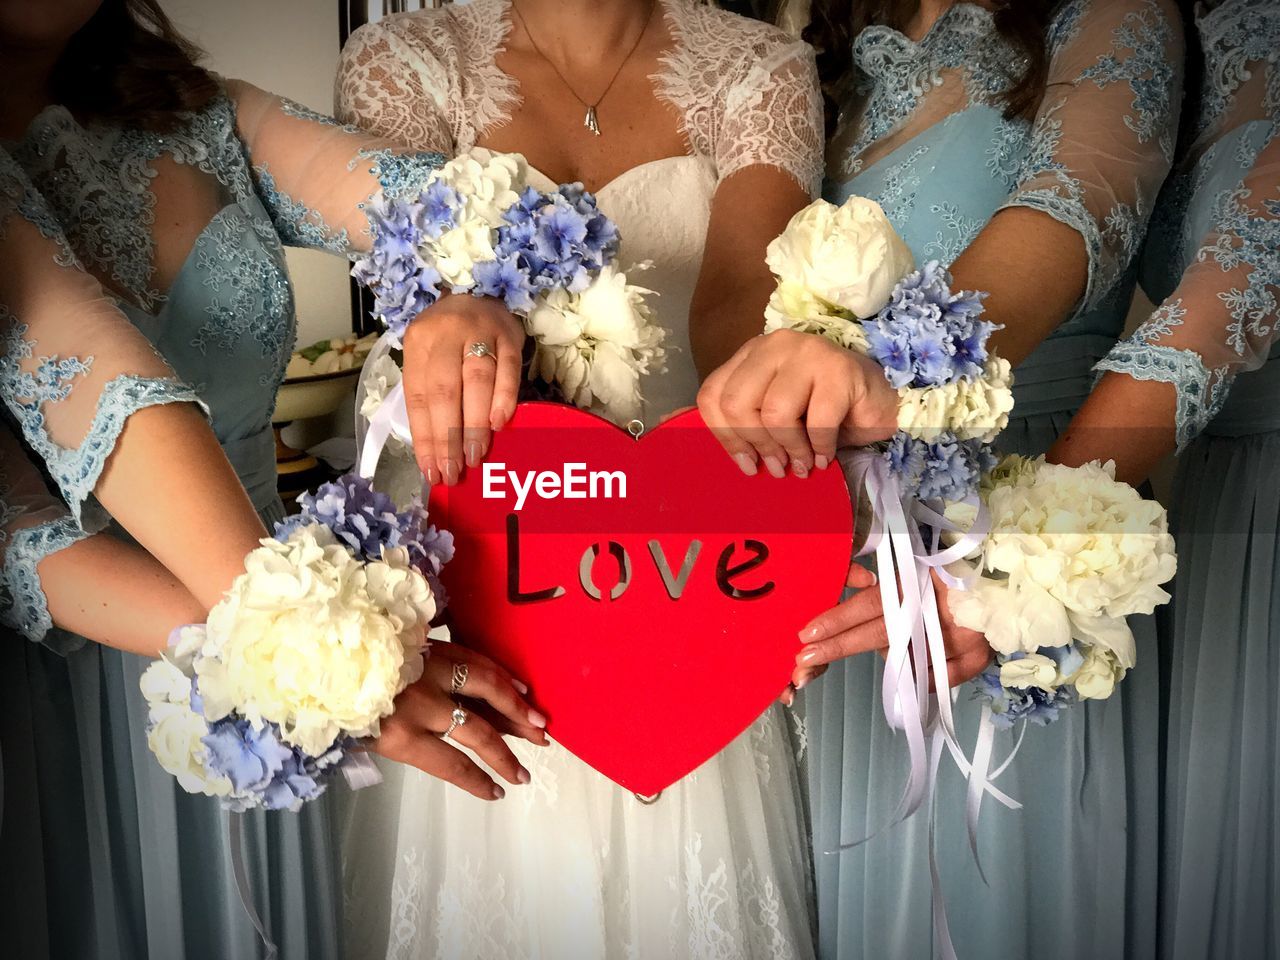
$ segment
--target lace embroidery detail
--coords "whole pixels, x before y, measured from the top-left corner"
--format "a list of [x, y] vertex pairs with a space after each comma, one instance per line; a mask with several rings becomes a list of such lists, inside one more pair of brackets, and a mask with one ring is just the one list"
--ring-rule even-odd
[[[195, 253], [197, 266], [208, 272], [208, 305], [204, 308], [208, 318], [190, 342], [204, 354], [213, 346], [228, 352], [239, 342], [250, 338], [258, 343], [262, 357], [271, 362], [258, 380], [263, 385], [280, 383], [293, 343], [293, 293], [279, 256], [266, 255], [245, 242], [244, 213], [235, 207], [228, 207], [215, 216], [197, 241]], [[269, 226], [252, 223], [253, 229], [268, 251], [279, 254], [279, 239]]]
[[[720, 179], [753, 164], [767, 164], [780, 168], [815, 193], [822, 176], [822, 116], [811, 49], [776, 29], [690, 0], [663, 0], [664, 13], [675, 44], [652, 79], [655, 93], [678, 110], [691, 151], [714, 159]], [[344, 50], [336, 86], [340, 115], [399, 143], [454, 154], [470, 149], [484, 134], [505, 124], [521, 101], [517, 82], [495, 64], [512, 27], [507, 0], [478, 0], [466, 5], [395, 15], [357, 30]]]
[[1182, 449], [1217, 415], [1225, 402], [1232, 378], [1228, 366], [1210, 371], [1194, 351], [1125, 340], [1118, 343], [1093, 369], [1127, 374], [1137, 380], [1167, 382], [1176, 387], [1176, 431], [1178, 450]]
[[50, 106], [37, 117], [27, 138], [13, 149], [14, 158], [51, 209], [46, 218], [47, 228], [63, 233], [80, 262], [108, 277], [141, 309], [155, 314], [167, 297], [154, 286], [154, 244], [155, 196], [149, 187], [156, 173], [153, 163], [162, 155], [214, 177], [241, 204], [248, 204], [252, 191], [241, 143], [236, 136], [234, 105], [222, 94], [203, 111], [185, 116], [177, 129], [163, 134], [94, 124], [82, 127], [63, 106]]
[[878, 199], [888, 219], [900, 230], [910, 218], [914, 210], [916, 201], [916, 190], [921, 186], [918, 162], [930, 151], [929, 145], [919, 145], [912, 150], [905, 159], [886, 168], [883, 180], [883, 188]]
[[0, 239], [5, 236], [8, 218], [15, 212], [35, 227], [42, 237], [55, 243], [59, 249], [53, 260], [60, 266], [69, 267], [77, 266], [77, 260], [63, 233], [61, 226], [53, 215], [46, 202], [36, 193], [27, 176], [5, 151], [0, 150]]
[[45, 425], [44, 404], [65, 399], [72, 389], [71, 379], [89, 371], [89, 362], [76, 358], [41, 357], [34, 374], [21, 370], [20, 360], [32, 358], [34, 343], [23, 338], [28, 326], [10, 321], [3, 341], [4, 353], [0, 357], [0, 390], [10, 407], [30, 448], [43, 460], [77, 521], [128, 416], [146, 406], [179, 402], [200, 402], [193, 390], [175, 379], [155, 379], [121, 375], [108, 382], [102, 391], [92, 423], [79, 448], [63, 448], [52, 441]]
[[[0, 608], [1, 620], [33, 642], [43, 641], [53, 628], [46, 597], [36, 568], [44, 558], [89, 536], [71, 517], [62, 517], [55, 520], [22, 529], [14, 534], [4, 554], [3, 578], [10, 605], [7, 609]], [[0, 532], [0, 547], [4, 541], [4, 535]], [[0, 500], [5, 493], [0, 489]]]
[[1179, 298], [1163, 304], [1152, 313], [1150, 317], [1135, 330], [1131, 338], [1135, 343], [1152, 344], [1158, 339], [1168, 336], [1175, 328], [1183, 325], [1187, 312], [1180, 297]]
[[[1136, 113], [1125, 116], [1125, 125], [1135, 132], [1142, 144], [1159, 134], [1161, 149], [1166, 159], [1171, 161], [1173, 152], [1173, 131], [1169, 119], [1172, 113], [1171, 97], [1176, 85], [1176, 69], [1165, 52], [1173, 37], [1173, 27], [1154, 0], [1147, 0], [1146, 9], [1130, 11], [1114, 31], [1112, 52], [1103, 55], [1080, 75], [1082, 80], [1091, 80], [1101, 88], [1123, 80], [1128, 83], [1134, 95], [1131, 105]], [[1126, 56], [1117, 54], [1120, 49], [1130, 50]]]
[[677, 0], [664, 0], [663, 8], [675, 47], [661, 59], [661, 70], [651, 77], [656, 95], [672, 104], [683, 118], [683, 132], [693, 153], [713, 158], [721, 181], [747, 166], [765, 164], [782, 170], [815, 196], [822, 181], [822, 114], [812, 49], [775, 28], [723, 12], [710, 5]]
[[[474, 878], [464, 886], [442, 887], [438, 890], [434, 928], [439, 939], [438, 955], [444, 957], [474, 956], [479, 957], [508, 957], [517, 960], [531, 956], [521, 945], [527, 938], [521, 935], [528, 925], [522, 892], [518, 889], [508, 892], [505, 877], [482, 861], [475, 865], [468, 856], [460, 866], [458, 876]], [[415, 957], [419, 954], [397, 952], [396, 956]]]
[[361, 133], [360, 129], [353, 124], [344, 124], [335, 118], [317, 111], [286, 97], [279, 97], [281, 111], [287, 115], [296, 119], [306, 120], [340, 129], [346, 133], [355, 134]]
[[346, 228], [336, 233], [325, 221], [320, 213], [295, 200], [277, 187], [274, 177], [268, 170], [267, 164], [263, 163], [253, 168], [259, 193], [281, 241], [288, 245], [324, 250], [345, 255], [351, 248], [350, 239]]
[[1213, 218], [1218, 235], [1215, 242], [1201, 248], [1195, 259], [1204, 263], [1210, 256], [1225, 272], [1242, 267], [1249, 267], [1247, 288], [1241, 291], [1237, 286], [1217, 294], [1230, 311], [1232, 320], [1227, 329], [1229, 346], [1242, 357], [1249, 348], [1248, 338], [1252, 336], [1261, 338], [1271, 335], [1278, 306], [1275, 291], [1280, 288], [1280, 225], [1280, 206], [1274, 201], [1267, 201], [1268, 216], [1259, 216], [1243, 203], [1251, 194], [1250, 190], [1241, 186], [1233, 190], [1222, 191], [1214, 205]]
[[378, 149], [361, 149], [348, 166], [348, 170], [353, 170], [363, 160], [373, 160], [368, 172], [377, 178], [385, 195], [395, 199], [408, 200], [417, 200], [432, 172], [445, 164], [448, 159], [440, 152], [425, 152], [409, 154], [398, 153], [386, 148]]
[[803, 764], [809, 745], [808, 731], [805, 718], [792, 709], [789, 713], [793, 729], [793, 739], [797, 764]]
[[1270, 0], [1242, 0], [1242, 2], [1225, 3], [1197, 17], [1196, 21], [1204, 59], [1204, 72], [1197, 135], [1203, 134], [1212, 123], [1227, 113], [1236, 91], [1253, 76], [1249, 64], [1267, 63], [1272, 66], [1266, 107], [1275, 108], [1280, 98], [1280, 42], [1280, 9]]
[[423, 871], [418, 861], [418, 850], [412, 847], [401, 856], [402, 869], [396, 872], [392, 890], [390, 943], [389, 956], [393, 958], [410, 956], [417, 931], [421, 928], [422, 879]]
[[985, 220], [961, 215], [957, 206], [949, 202], [930, 205], [930, 210], [938, 219], [942, 226], [935, 236], [923, 249], [923, 259], [936, 259], [945, 266], [951, 264], [964, 250], [985, 224]]
[[[899, 31], [878, 24], [864, 29], [854, 41], [855, 99], [866, 104], [857, 118], [858, 134], [849, 152], [847, 174], [851, 176], [861, 168], [861, 156], [867, 148], [910, 120], [927, 92], [947, 81], [942, 71], [960, 71], [970, 104], [997, 105], [1000, 96], [1009, 88], [1022, 66], [1022, 60], [995, 31], [991, 12], [973, 3], [958, 3], [945, 10], [920, 42], [914, 42]], [[842, 123], [855, 121], [853, 116], [842, 119]]]

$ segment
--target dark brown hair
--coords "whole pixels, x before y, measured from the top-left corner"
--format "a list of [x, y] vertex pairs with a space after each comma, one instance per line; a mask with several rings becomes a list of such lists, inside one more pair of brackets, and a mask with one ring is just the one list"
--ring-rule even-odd
[[156, 0], [105, 0], [89, 21], [71, 37], [51, 76], [53, 99], [84, 119], [107, 120], [158, 131], [171, 129], [180, 113], [201, 109], [217, 95], [220, 88], [212, 75], [197, 64], [203, 52], [179, 34]]
[[[834, 126], [841, 85], [846, 82], [853, 67], [852, 48], [854, 39], [869, 25], [883, 25], [902, 30], [918, 10], [919, 0], [813, 0], [810, 21], [803, 34], [805, 40], [815, 47], [820, 78], [826, 103], [829, 133]], [[1006, 118], [1033, 116], [1044, 94], [1048, 73], [1047, 29], [1060, 0], [1001, 0], [993, 14], [996, 31], [1024, 55], [1026, 63], [1023, 73], [1002, 96]]]

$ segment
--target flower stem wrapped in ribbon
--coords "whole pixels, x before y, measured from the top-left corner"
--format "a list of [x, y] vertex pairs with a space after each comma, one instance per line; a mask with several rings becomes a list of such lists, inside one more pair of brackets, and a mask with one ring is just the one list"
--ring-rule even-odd
[[177, 629], [167, 653], [146, 670], [140, 683], [149, 706], [148, 746], [186, 791], [217, 796], [231, 809], [294, 809], [322, 794], [332, 774], [359, 766], [364, 756], [357, 741], [377, 735], [380, 721], [392, 712], [395, 697], [422, 674], [429, 625], [445, 604], [437, 575], [452, 555], [452, 536], [429, 525], [420, 503], [400, 511], [364, 479], [348, 475], [301, 498], [302, 513], [277, 525], [276, 534], [247, 556], [245, 570], [203, 623]]
[[[623, 423], [640, 412], [640, 375], [662, 369], [664, 331], [654, 323], [644, 297], [651, 292], [630, 283], [616, 263], [619, 246], [618, 228], [598, 208], [594, 197], [578, 184], [565, 184], [546, 194], [530, 186], [528, 165], [522, 156], [476, 148], [435, 170], [416, 202], [383, 197], [368, 209], [373, 236], [372, 252], [356, 262], [352, 275], [375, 294], [374, 312], [384, 321], [389, 341], [398, 346], [410, 322], [446, 292], [500, 298], [512, 313], [522, 318], [535, 350], [528, 377], [559, 388], [575, 404]], [[388, 399], [403, 403], [398, 389]]]

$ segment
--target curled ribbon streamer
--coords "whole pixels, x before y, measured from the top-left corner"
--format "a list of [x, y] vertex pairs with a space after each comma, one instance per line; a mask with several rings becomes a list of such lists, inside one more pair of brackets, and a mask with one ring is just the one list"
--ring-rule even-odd
[[228, 841], [231, 853], [234, 879], [241, 903], [264, 946], [264, 960], [276, 960], [278, 951], [254, 905], [253, 893], [245, 861], [243, 825], [243, 814], [233, 812], [229, 815], [228, 830]]
[[[360, 412], [368, 392], [362, 376], [356, 394], [356, 427], [357, 467], [359, 476], [372, 480], [382, 451], [392, 435], [411, 445], [412, 440], [402, 381], [389, 389], [372, 417], [366, 419]], [[372, 370], [372, 364], [400, 346], [399, 341], [387, 332], [377, 342], [365, 361], [365, 367]]]
[[354, 791], [377, 785], [383, 782], [383, 778], [379, 770], [367, 752], [354, 750], [347, 753], [341, 766], [342, 773], [349, 788]]
[[[966, 824], [970, 848], [985, 883], [977, 845], [976, 826], [982, 800], [987, 793], [1006, 807], [1017, 809], [1020, 805], [995, 787], [992, 780], [1008, 766], [1021, 741], [995, 774], [989, 772], [995, 731], [989, 707], [984, 707], [972, 762], [958, 743], [952, 709], [959, 692], [949, 687], [945, 644], [933, 572], [951, 589], [967, 589], [978, 571], [957, 577], [945, 568], [966, 556], [982, 543], [989, 529], [989, 517], [976, 494], [963, 501], [977, 512], [969, 530], [962, 530], [936, 510], [906, 495], [881, 454], [871, 450], [858, 450], [844, 460], [851, 491], [866, 491], [874, 513], [871, 528], [858, 557], [874, 553], [880, 573], [878, 578], [889, 645], [881, 691], [882, 706], [890, 726], [906, 733], [911, 769], [892, 821], [862, 840], [841, 844], [835, 853], [861, 845], [929, 804], [929, 850], [934, 935], [943, 960], [955, 960], [935, 851], [937, 770], [945, 746], [967, 781]], [[956, 534], [956, 542], [941, 549], [943, 532]], [[935, 693], [929, 692], [928, 677], [932, 666]], [[920, 528], [931, 531], [927, 545]]]

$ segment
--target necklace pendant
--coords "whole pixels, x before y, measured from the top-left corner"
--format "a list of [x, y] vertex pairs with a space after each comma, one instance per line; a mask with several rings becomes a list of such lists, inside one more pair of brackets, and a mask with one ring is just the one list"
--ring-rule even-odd
[[584, 119], [583, 124], [594, 136], [601, 136], [601, 131], [598, 123], [595, 105], [590, 105], [587, 109]]

